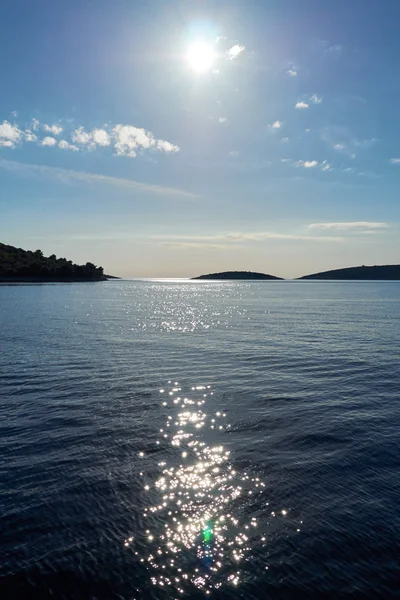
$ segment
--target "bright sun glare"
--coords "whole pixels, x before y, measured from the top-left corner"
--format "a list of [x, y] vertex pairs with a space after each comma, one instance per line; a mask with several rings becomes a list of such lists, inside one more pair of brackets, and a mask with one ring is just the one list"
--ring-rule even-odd
[[214, 51], [211, 45], [205, 42], [200, 41], [193, 44], [188, 48], [187, 59], [189, 64], [196, 72], [200, 73], [208, 71], [212, 66], [215, 60], [216, 56]]

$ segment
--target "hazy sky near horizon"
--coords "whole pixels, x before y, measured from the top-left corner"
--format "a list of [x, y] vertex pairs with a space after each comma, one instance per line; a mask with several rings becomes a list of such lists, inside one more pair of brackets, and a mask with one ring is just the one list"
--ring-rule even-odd
[[400, 263], [400, 118], [399, 38], [400, 4], [397, 0], [351, 0], [203, 0], [68, 0], [4, 0], [1, 10], [0, 33], [1, 96], [0, 103], [0, 242], [103, 265], [106, 271], [119, 276], [182, 277], [230, 269], [260, 271], [286, 277], [359, 264]]

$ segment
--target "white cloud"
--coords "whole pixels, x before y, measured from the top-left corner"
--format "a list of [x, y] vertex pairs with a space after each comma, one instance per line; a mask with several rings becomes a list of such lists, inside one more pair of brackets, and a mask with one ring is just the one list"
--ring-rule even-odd
[[240, 152], [236, 150], [233, 150], [228, 152], [228, 156], [232, 157], [233, 158], [238, 157], [240, 154]]
[[400, 158], [392, 158], [391, 160], [390, 158], [390, 163], [394, 165], [400, 165]]
[[149, 193], [160, 195], [193, 200], [200, 196], [184, 190], [157, 185], [149, 184], [128, 179], [92, 173], [42, 165], [23, 163], [10, 160], [0, 159], [0, 167], [16, 174], [39, 175], [55, 178], [63, 182], [77, 181], [92, 184], [107, 185], [130, 190], [138, 190]]
[[79, 148], [75, 145], [71, 144], [65, 140], [60, 140], [58, 144], [58, 147], [61, 149], [76, 151], [79, 151]]
[[55, 138], [48, 136], [47, 136], [41, 141], [41, 145], [44, 146], [49, 146], [51, 147], [56, 145], [57, 144], [57, 140]]
[[85, 131], [85, 129], [81, 126], [73, 131], [71, 135], [71, 137], [72, 141], [76, 144], [90, 147], [94, 147], [95, 145], [91, 134]]
[[156, 148], [160, 150], [168, 153], [172, 152], [179, 152], [180, 150], [178, 146], [174, 145], [167, 141], [162, 140], [158, 140], [156, 144]]
[[282, 137], [280, 141], [283, 143], [287, 143], [289, 141], [289, 137]]
[[14, 147], [16, 143], [17, 143], [21, 140], [22, 132], [16, 125], [12, 125], [9, 121], [4, 120], [0, 125], [0, 145], [7, 147]]
[[138, 128], [130, 125], [121, 125], [121, 124], [114, 127], [113, 132], [115, 142], [114, 147], [117, 155], [131, 157], [135, 157], [139, 150], [154, 148], [166, 152], [179, 152], [179, 147], [174, 145], [169, 142], [162, 140], [156, 140], [151, 132], [149, 132], [142, 128]]
[[14, 147], [14, 143], [10, 140], [1, 139], [0, 137], [0, 147], [7, 147], [11, 148]]
[[63, 132], [63, 128], [62, 127], [55, 124], [51, 125], [43, 124], [43, 128], [45, 132], [51, 133], [54, 135], [58, 135]]
[[296, 69], [292, 68], [288, 70], [287, 69], [287, 74], [291, 77], [297, 77], [298, 73]]
[[116, 126], [113, 130], [115, 141], [115, 146], [116, 154], [135, 158], [137, 150], [143, 149], [147, 149], [155, 145], [155, 141], [153, 135], [142, 128], [138, 128], [130, 125], [120, 125], [122, 124]]
[[219, 123], [226, 123], [228, 121], [227, 117], [220, 117], [218, 120]]
[[277, 129], [281, 128], [282, 124], [282, 122], [278, 120], [276, 120], [270, 127], [273, 129]]
[[336, 143], [338, 144], [334, 144], [333, 148], [336, 150], [342, 151], [341, 150], [345, 149], [346, 146], [345, 145], [341, 143]]
[[298, 160], [296, 164], [299, 166], [306, 168], [313, 168], [317, 166], [318, 166], [319, 162], [315, 160], [311, 161]]
[[97, 128], [92, 130], [93, 131], [87, 132], [82, 126], [72, 131], [71, 138], [74, 143], [92, 149], [96, 147], [96, 145], [104, 147], [111, 144], [111, 139], [109, 133], [104, 129]]
[[230, 48], [227, 53], [228, 59], [232, 60], [237, 58], [245, 49], [245, 46], [237, 44], [236, 44]]
[[354, 231], [365, 230], [380, 229], [387, 228], [389, 225], [383, 222], [375, 222], [359, 221], [357, 222], [335, 222], [317, 223], [313, 223], [308, 226], [310, 229], [331, 230], [340, 230], [347, 231], [356, 230]]
[[[59, 141], [54, 137], [64, 131], [62, 127], [56, 124], [49, 125], [41, 123], [38, 119], [33, 117], [30, 128], [23, 131], [15, 124], [5, 121], [0, 124], [0, 146], [13, 148], [19, 142], [36, 142], [42, 146], [53, 147], [57, 145], [62, 149], [77, 150], [81, 148], [92, 149], [113, 145], [116, 155], [134, 157], [139, 152], [150, 149], [167, 153], [175, 153], [180, 150], [178, 146], [168, 141], [155, 138], [152, 133], [144, 129], [129, 125], [119, 124], [113, 127], [95, 128], [88, 132], [82, 125], [71, 131], [71, 143], [65, 139]], [[54, 135], [39, 136], [41, 130]], [[220, 122], [225, 122], [227, 118], [221, 118]]]
[[315, 104], [319, 104], [322, 103], [322, 97], [319, 96], [315, 94], [311, 97], [311, 101]]
[[25, 130], [23, 134], [24, 136], [24, 140], [27, 142], [34, 142], [38, 140], [37, 136], [33, 133], [32, 132], [32, 131], [28, 129], [26, 130]]
[[100, 146], [106, 146], [110, 145], [111, 142], [109, 134], [103, 129], [95, 129], [92, 131], [92, 135], [94, 142]]
[[296, 109], [307, 109], [309, 108], [309, 104], [306, 104], [308, 103], [302, 101], [298, 101], [295, 106]]

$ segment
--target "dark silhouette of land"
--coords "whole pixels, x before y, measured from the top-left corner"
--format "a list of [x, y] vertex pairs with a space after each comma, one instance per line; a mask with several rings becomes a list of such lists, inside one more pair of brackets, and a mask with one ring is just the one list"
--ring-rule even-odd
[[281, 278], [266, 274], [248, 271], [229, 271], [225, 272], [202, 275], [191, 279], [195, 280], [283, 280]]
[[98, 267], [88, 261], [85, 265], [78, 265], [64, 258], [57, 258], [54, 254], [48, 257], [44, 257], [42, 250], [29, 251], [0, 243], [0, 282], [56, 282], [89, 281], [103, 281], [107, 280], [109, 276], [105, 275], [102, 267]]
[[400, 280], [400, 265], [367, 266], [363, 266], [353, 267], [334, 270], [307, 275], [299, 278], [300, 279], [342, 280]]

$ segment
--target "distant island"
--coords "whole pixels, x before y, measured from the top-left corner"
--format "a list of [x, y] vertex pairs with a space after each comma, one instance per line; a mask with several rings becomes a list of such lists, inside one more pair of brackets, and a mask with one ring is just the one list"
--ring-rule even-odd
[[115, 278], [110, 276], [105, 275], [102, 267], [98, 267], [88, 261], [85, 265], [78, 265], [64, 258], [57, 258], [54, 254], [48, 257], [44, 257], [42, 250], [29, 251], [0, 243], [0, 282], [64, 282], [105, 281], [109, 278]]
[[223, 272], [203, 275], [196, 277], [192, 278], [192, 280], [283, 280], [281, 278], [266, 274], [248, 271], [227, 271]]
[[345, 268], [327, 271], [300, 277], [301, 280], [308, 279], [335, 280], [400, 280], [400, 265], [367, 266], [362, 266]]

